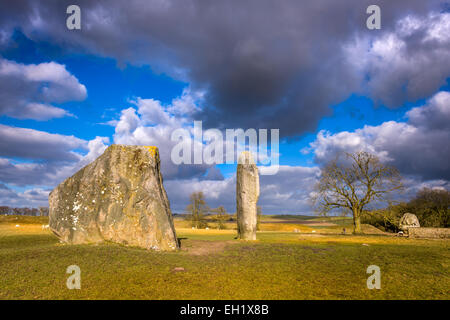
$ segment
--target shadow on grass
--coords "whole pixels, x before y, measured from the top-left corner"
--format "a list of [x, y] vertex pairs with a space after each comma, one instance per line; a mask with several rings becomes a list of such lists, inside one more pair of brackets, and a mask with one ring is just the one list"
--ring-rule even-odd
[[182, 245], [181, 242], [182, 240], [186, 240], [189, 238], [185, 237], [178, 237], [177, 239], [178, 245], [181, 249]]

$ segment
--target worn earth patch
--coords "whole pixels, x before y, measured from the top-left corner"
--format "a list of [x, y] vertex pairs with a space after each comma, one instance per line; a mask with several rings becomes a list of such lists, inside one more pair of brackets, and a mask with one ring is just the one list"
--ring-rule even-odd
[[194, 255], [203, 255], [214, 254], [222, 252], [229, 245], [238, 244], [238, 241], [212, 241], [200, 240], [180, 239], [181, 246], [181, 250], [189, 254]]

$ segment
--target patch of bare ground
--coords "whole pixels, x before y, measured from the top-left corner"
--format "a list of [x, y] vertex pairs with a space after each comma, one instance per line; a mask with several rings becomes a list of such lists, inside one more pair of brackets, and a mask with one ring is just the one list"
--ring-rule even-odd
[[196, 256], [214, 254], [222, 252], [226, 247], [226, 246], [236, 244], [240, 242], [236, 241], [211, 241], [201, 240], [181, 239], [180, 241], [181, 247], [181, 251], [187, 253], [191, 255], [198, 255]]

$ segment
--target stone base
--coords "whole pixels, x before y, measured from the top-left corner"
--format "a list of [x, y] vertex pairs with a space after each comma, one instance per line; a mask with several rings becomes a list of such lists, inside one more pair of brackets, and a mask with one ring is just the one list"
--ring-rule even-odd
[[419, 228], [408, 228], [408, 234], [410, 238], [421, 238], [440, 239], [450, 239], [450, 228], [425, 228], [421, 227]]

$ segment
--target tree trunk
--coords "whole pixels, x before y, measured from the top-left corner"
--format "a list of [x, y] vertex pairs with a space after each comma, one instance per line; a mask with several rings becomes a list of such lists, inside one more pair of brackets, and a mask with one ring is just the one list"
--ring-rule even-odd
[[362, 234], [362, 232], [360, 220], [360, 213], [358, 209], [353, 209], [353, 220], [354, 228], [353, 233], [356, 234]]

